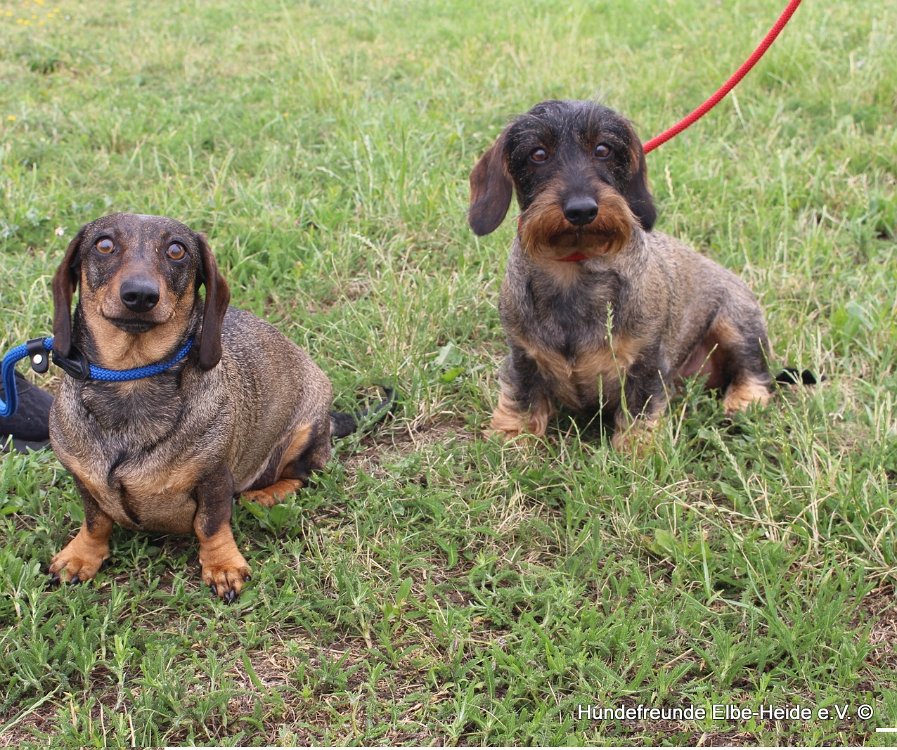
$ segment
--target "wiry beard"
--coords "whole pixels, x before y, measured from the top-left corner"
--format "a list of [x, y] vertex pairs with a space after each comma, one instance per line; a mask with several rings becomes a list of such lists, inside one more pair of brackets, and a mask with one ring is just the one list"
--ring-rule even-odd
[[617, 253], [630, 242], [635, 219], [625, 199], [609, 187], [601, 186], [598, 191], [599, 212], [590, 224], [578, 226], [572, 224], [564, 217], [560, 198], [552, 191], [544, 192], [532, 202], [520, 216], [519, 233], [522, 247], [531, 257], [548, 260], [557, 260], [575, 252], [590, 257]]

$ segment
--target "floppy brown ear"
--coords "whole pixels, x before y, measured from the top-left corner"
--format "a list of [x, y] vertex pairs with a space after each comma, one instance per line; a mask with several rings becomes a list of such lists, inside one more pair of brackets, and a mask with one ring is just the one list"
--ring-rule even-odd
[[630, 153], [632, 165], [630, 178], [625, 185], [622, 193], [634, 215], [639, 219], [642, 227], [645, 231], [650, 231], [653, 227], [656, 220], [656, 209], [649, 189], [645, 155], [640, 141], [630, 124], [629, 128], [631, 140]]
[[504, 132], [480, 159], [470, 174], [470, 204], [468, 216], [468, 223], [476, 235], [482, 236], [493, 232], [502, 222], [510, 205], [513, 184], [507, 169], [505, 154], [505, 135]]
[[84, 237], [87, 225], [84, 225], [69, 244], [62, 261], [54, 274], [52, 285], [52, 291], [54, 306], [53, 331], [54, 337], [53, 349], [66, 358], [70, 354], [72, 333], [71, 306], [74, 292], [78, 285], [81, 265], [79, 254], [79, 249]]
[[198, 234], [201, 265], [199, 281], [206, 286], [202, 327], [199, 345], [199, 367], [204, 370], [210, 370], [218, 364], [222, 356], [221, 335], [224, 317], [227, 310], [230, 296], [228, 284], [219, 272], [205, 235]]

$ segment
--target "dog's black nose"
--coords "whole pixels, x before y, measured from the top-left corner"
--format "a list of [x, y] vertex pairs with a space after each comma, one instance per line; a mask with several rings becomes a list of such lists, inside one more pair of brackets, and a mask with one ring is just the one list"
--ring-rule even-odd
[[120, 298], [124, 305], [130, 310], [137, 313], [143, 313], [153, 309], [160, 299], [159, 285], [151, 279], [136, 278], [123, 281], [120, 288]]
[[598, 204], [592, 197], [575, 197], [566, 201], [563, 207], [564, 217], [572, 224], [578, 226], [583, 226], [592, 222], [598, 214]]

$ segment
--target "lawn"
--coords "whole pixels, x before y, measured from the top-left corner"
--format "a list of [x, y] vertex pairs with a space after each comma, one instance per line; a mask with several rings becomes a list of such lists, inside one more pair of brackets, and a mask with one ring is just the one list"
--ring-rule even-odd
[[[596, 98], [630, 116], [645, 141], [695, 107], [741, 63], [781, 10], [784, 1], [427, 2], [244, 0], [84, 3], [73, 0], [0, 1], [0, 347], [51, 332], [50, 277], [79, 225], [113, 210], [168, 214], [208, 234], [237, 305], [264, 316], [311, 353], [333, 381], [339, 407], [348, 409], [372, 383], [393, 381], [402, 398], [394, 414], [370, 433], [339, 441], [331, 467], [290, 502], [269, 510], [238, 503], [233, 526], [254, 578], [236, 604], [223, 605], [201, 583], [194, 538], [114, 532], [112, 564], [88, 585], [48, 589], [46, 562], [76, 531], [83, 513], [73, 482], [51, 453], [2, 456], [0, 467], [0, 744], [88, 746], [190, 744], [888, 744], [875, 727], [897, 727], [897, 371], [897, 65], [897, 4], [807, 1], [758, 68], [709, 117], [647, 157], [661, 228], [742, 275], [764, 305], [777, 360], [825, 375], [818, 387], [781, 389], [770, 406], [726, 421], [718, 401], [691, 386], [673, 401], [652, 453], [641, 459], [613, 452], [604, 436], [559, 416], [546, 437], [502, 446], [481, 436], [497, 397], [496, 370], [505, 349], [496, 303], [514, 221], [480, 240], [466, 226], [467, 174], [510, 117], [545, 98]], [[577, 707], [707, 707], [705, 719], [595, 719]], [[810, 719], [712, 718], [710, 706], [811, 708]]]

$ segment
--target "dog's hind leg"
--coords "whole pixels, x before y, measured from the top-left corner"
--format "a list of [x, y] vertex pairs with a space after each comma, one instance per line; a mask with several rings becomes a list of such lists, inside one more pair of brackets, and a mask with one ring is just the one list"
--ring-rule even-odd
[[290, 443], [279, 462], [275, 481], [269, 485], [242, 492], [242, 498], [270, 508], [306, 485], [308, 477], [312, 472], [323, 468], [330, 456], [329, 417], [326, 422], [328, 429], [324, 430], [309, 424], [300, 425], [295, 429]]
[[754, 404], [764, 406], [769, 402], [772, 380], [768, 367], [770, 348], [765, 328], [758, 309], [754, 315], [745, 315], [743, 310], [737, 325], [722, 313], [713, 324], [711, 332], [718, 344], [721, 354], [718, 365], [725, 369], [725, 380], [728, 384], [723, 397], [723, 405], [727, 414], [742, 411]]
[[764, 406], [768, 403], [771, 396], [769, 388], [769, 378], [762, 379], [748, 373], [742, 373], [732, 383], [726, 391], [723, 401], [724, 409], [728, 415], [738, 411], [742, 411], [754, 404]]
[[287, 497], [303, 487], [305, 483], [302, 479], [281, 479], [268, 486], [260, 489], [244, 491], [240, 496], [245, 500], [256, 503], [265, 507], [271, 507], [282, 501]]

